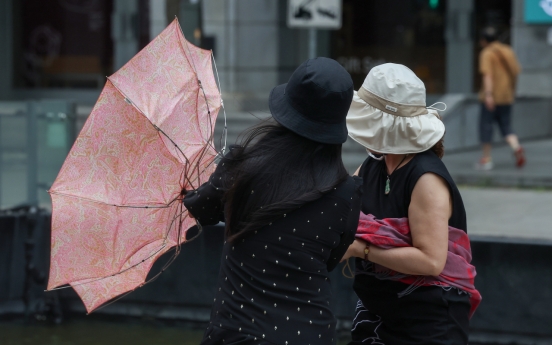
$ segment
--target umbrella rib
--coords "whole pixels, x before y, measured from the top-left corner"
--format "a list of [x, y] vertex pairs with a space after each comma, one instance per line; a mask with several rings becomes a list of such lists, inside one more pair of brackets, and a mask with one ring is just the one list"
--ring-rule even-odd
[[55, 191], [50, 191], [47, 193], [58, 195], [70, 197], [95, 203], [100, 204], [117, 207], [126, 208], [137, 208], [156, 209], [169, 208], [175, 201], [179, 199], [178, 196], [165, 205], [149, 205], [143, 206], [125, 205], [109, 203], [85, 197], [73, 195], [66, 193]]
[[136, 103], [131, 100], [126, 94], [123, 90], [121, 90], [108, 76], [108, 79], [117, 90], [124, 96], [125, 100], [133, 106], [139, 112], [145, 117], [156, 130], [164, 135], [174, 146], [182, 155], [188, 165], [190, 163], [188, 159], [184, 153], [178, 145], [162, 130], [156, 125], [153, 123], [151, 121], [142, 109], [136, 105]]

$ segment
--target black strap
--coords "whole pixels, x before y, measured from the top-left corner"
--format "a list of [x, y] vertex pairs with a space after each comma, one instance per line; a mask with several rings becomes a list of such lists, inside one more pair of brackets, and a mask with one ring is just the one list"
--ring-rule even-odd
[[493, 50], [498, 58], [500, 63], [507, 73], [511, 80], [513, 88], [515, 89], [517, 81], [517, 79], [516, 75], [512, 70], [506, 59], [502, 53], [498, 48], [493, 48]]

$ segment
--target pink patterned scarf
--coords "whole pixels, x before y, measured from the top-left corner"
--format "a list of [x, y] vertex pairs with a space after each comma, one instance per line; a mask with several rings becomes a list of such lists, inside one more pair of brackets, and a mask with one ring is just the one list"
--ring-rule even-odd
[[[444, 269], [439, 276], [420, 276], [406, 275], [376, 264], [365, 266], [365, 271], [357, 273], [370, 274], [382, 279], [389, 279], [402, 282], [411, 286], [403, 292], [403, 296], [419, 286], [433, 286], [454, 287], [466, 292], [470, 295], [470, 317], [473, 315], [482, 298], [479, 292], [475, 289], [474, 280], [476, 273], [475, 267], [470, 264], [472, 258], [471, 253], [470, 242], [466, 232], [449, 226], [449, 239], [447, 259]], [[367, 215], [361, 212], [356, 237], [378, 247], [386, 249], [413, 246], [408, 222], [408, 218], [388, 218], [381, 220], [377, 219], [371, 214]], [[369, 266], [371, 271], [366, 271]]]

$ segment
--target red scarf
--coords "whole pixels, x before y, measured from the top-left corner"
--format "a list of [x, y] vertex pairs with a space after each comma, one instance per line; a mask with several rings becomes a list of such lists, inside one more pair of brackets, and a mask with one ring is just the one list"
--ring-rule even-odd
[[[419, 276], [407, 275], [393, 271], [377, 264], [373, 264], [373, 272], [365, 272], [376, 276], [381, 275], [389, 279], [399, 281], [409, 285], [424, 286], [436, 286], [454, 287], [467, 292], [470, 296], [470, 319], [482, 299], [479, 292], [475, 289], [474, 280], [476, 273], [475, 267], [470, 264], [472, 258], [471, 253], [470, 242], [466, 232], [449, 226], [449, 239], [447, 259], [444, 269], [439, 276]], [[387, 218], [380, 221], [370, 214], [367, 215], [361, 212], [356, 237], [372, 245], [386, 249], [413, 246], [408, 222], [408, 218]]]

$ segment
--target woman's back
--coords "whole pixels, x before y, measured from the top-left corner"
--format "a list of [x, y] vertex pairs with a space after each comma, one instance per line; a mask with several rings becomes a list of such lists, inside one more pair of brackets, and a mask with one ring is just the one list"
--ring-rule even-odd
[[341, 237], [348, 231], [347, 224], [351, 217], [356, 218], [359, 210], [351, 211], [351, 196], [358, 187], [353, 178], [348, 178], [331, 192], [291, 213], [282, 215], [279, 219], [256, 231], [252, 235], [232, 243], [226, 241], [223, 251], [221, 266], [211, 320], [214, 326], [241, 332], [276, 343], [301, 344], [334, 344], [335, 322], [330, 304], [331, 288], [328, 278], [328, 260], [337, 263], [341, 257], [330, 257], [341, 242]]
[[269, 107], [275, 121], [252, 129], [240, 146], [233, 148], [222, 160], [210, 180], [195, 191], [187, 194], [184, 203], [190, 213], [202, 224], [213, 224], [224, 218], [226, 236], [210, 324], [206, 331], [202, 344], [336, 344], [335, 321], [330, 308], [331, 291], [328, 273], [340, 260], [354, 238], [360, 210], [360, 180], [348, 176], [341, 159], [341, 144], [346, 141], [347, 133], [345, 119], [353, 93], [352, 79], [343, 67], [333, 60], [325, 58], [309, 59], [295, 70], [288, 83], [274, 87], [269, 98]]

